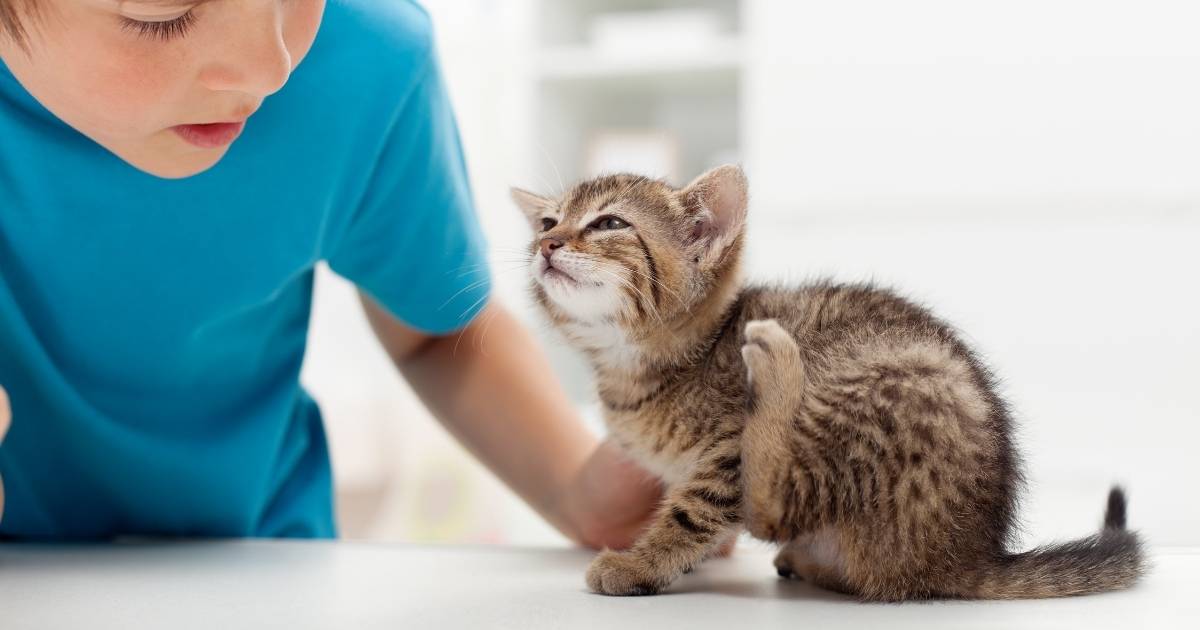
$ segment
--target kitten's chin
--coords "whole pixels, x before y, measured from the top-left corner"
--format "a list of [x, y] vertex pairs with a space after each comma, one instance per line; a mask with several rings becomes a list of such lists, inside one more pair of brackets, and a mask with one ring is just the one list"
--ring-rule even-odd
[[581, 282], [558, 270], [551, 269], [539, 276], [538, 281], [553, 306], [579, 322], [599, 322], [615, 314], [620, 308], [620, 295], [616, 290], [606, 285]]

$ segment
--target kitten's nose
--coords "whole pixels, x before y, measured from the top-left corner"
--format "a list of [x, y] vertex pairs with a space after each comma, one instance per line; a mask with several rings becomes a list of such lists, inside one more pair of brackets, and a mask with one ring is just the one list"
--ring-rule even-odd
[[543, 238], [540, 242], [540, 251], [547, 261], [550, 260], [554, 250], [561, 248], [564, 244], [563, 240], [556, 238]]

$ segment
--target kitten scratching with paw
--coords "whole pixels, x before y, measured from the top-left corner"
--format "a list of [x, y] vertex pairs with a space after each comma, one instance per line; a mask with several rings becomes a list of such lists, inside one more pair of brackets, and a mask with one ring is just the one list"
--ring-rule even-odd
[[584, 181], [555, 199], [514, 188], [513, 197], [537, 233], [529, 249], [533, 296], [551, 322], [591, 362], [610, 433], [637, 461], [659, 475], [669, 489], [653, 523], [628, 552], [602, 551], [586, 573], [588, 587], [607, 596], [658, 594], [744, 527], [754, 537], [781, 545], [775, 564], [779, 574], [870, 600], [892, 601], [934, 598], [1012, 599], [1069, 596], [1125, 588], [1135, 583], [1145, 568], [1141, 540], [1125, 526], [1125, 497], [1118, 487], [1110, 492], [1102, 530], [1084, 539], [1013, 553], [1015, 499], [1022, 480], [1009, 409], [997, 393], [993, 374], [950, 326], [921, 306], [874, 285], [821, 282], [791, 286], [744, 285], [738, 272], [745, 243], [748, 183], [740, 167], [725, 166], [709, 171], [682, 189], [645, 177], [620, 173]]

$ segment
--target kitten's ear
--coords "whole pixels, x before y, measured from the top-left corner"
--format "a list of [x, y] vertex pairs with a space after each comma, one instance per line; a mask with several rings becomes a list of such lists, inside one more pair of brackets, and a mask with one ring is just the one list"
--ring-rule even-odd
[[546, 213], [554, 210], [556, 205], [553, 200], [519, 188], [514, 187], [509, 189], [511, 197], [514, 202], [522, 211], [531, 223], [535, 222], [538, 218]]
[[715, 259], [720, 257], [724, 251], [741, 233], [745, 223], [748, 201], [748, 182], [742, 169], [735, 165], [725, 165], [713, 169], [700, 176], [679, 192], [680, 199], [694, 222], [688, 241], [702, 246], [704, 258]]

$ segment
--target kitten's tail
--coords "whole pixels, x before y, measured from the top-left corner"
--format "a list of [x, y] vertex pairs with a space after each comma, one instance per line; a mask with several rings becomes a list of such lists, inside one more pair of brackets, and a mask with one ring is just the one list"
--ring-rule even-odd
[[1078, 540], [1040, 547], [1026, 552], [1004, 556], [985, 570], [974, 597], [994, 599], [1041, 598], [1080, 595], [1122, 589], [1132, 586], [1144, 573], [1147, 567], [1141, 539], [1137, 534], [1126, 529], [1126, 499], [1122, 488], [1114, 486], [1110, 491], [1102, 529], [1099, 533]]

